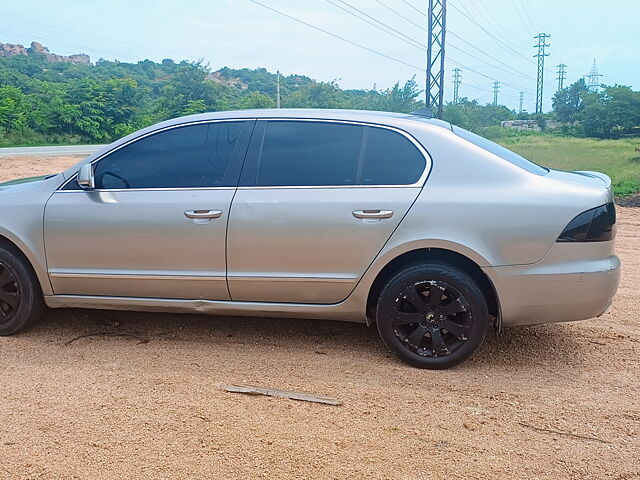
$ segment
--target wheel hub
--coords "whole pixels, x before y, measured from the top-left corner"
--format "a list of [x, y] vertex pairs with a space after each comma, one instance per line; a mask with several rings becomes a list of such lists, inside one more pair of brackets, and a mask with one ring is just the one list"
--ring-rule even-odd
[[468, 301], [457, 289], [443, 281], [428, 281], [414, 284], [404, 289], [399, 295], [394, 307], [395, 311], [394, 329], [397, 336], [406, 348], [420, 355], [437, 357], [450, 354], [466, 341], [471, 330], [471, 314]]

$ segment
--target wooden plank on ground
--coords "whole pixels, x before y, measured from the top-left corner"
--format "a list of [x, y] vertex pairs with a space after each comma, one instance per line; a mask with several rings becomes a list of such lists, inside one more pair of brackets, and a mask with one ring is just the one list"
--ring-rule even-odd
[[337, 406], [343, 403], [334, 397], [282, 390], [266, 387], [247, 385], [229, 385], [227, 386], [222, 386], [223, 390], [234, 393], [240, 393], [254, 395], [262, 395], [285, 398], [302, 401], [318, 403]]

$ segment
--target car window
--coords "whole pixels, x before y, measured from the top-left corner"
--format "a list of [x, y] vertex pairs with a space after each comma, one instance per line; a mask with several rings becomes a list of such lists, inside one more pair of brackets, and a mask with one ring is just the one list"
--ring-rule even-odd
[[453, 126], [453, 132], [460, 137], [485, 150], [529, 172], [542, 176], [547, 174], [549, 170], [536, 164], [512, 151], [485, 138], [457, 126]]
[[426, 166], [426, 161], [424, 157], [414, 144], [404, 136], [396, 132], [386, 129], [371, 127], [367, 127], [364, 140], [365, 150], [362, 173], [358, 182], [363, 185], [408, 185], [416, 183], [420, 178]]
[[345, 186], [368, 185], [404, 185], [416, 183], [424, 170], [426, 161], [416, 147], [401, 134], [382, 128], [330, 122], [286, 121], [269, 121], [266, 126], [257, 171], [256, 186]]
[[281, 121], [267, 122], [258, 169], [256, 184], [260, 186], [318, 186], [355, 185], [358, 161], [361, 147], [363, 131], [361, 126], [332, 123]]
[[120, 149], [100, 160], [95, 167], [96, 188], [103, 189], [176, 188], [195, 188], [202, 187], [235, 186], [235, 178], [228, 178], [227, 174], [236, 144], [245, 122], [216, 122], [216, 123], [185, 126], [164, 131], [144, 138]]

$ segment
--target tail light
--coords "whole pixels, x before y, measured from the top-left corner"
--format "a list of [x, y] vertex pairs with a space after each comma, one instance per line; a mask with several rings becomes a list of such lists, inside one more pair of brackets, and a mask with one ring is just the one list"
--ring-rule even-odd
[[571, 221], [557, 239], [558, 242], [599, 242], [612, 240], [615, 236], [615, 225], [616, 221], [615, 204], [613, 202], [591, 209], [580, 214]]

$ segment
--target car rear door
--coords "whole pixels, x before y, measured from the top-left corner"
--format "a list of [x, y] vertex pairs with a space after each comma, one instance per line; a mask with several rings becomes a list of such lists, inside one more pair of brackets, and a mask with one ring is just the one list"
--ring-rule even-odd
[[277, 119], [257, 122], [238, 190], [233, 202], [229, 221], [227, 250], [228, 282], [232, 301], [251, 301], [307, 303], [335, 303], [345, 299], [401, 221], [419, 193], [430, 165], [426, 152], [408, 134], [392, 128], [348, 122]]
[[49, 275], [55, 294], [194, 299], [228, 300], [225, 245], [228, 215], [255, 120], [200, 123], [168, 129], [143, 137], [109, 154], [94, 163], [96, 190], [83, 191], [74, 179], [53, 194], [45, 207], [45, 242]]

